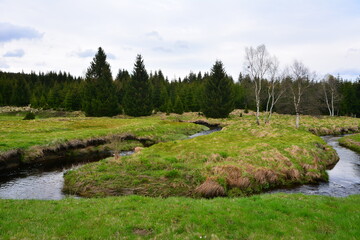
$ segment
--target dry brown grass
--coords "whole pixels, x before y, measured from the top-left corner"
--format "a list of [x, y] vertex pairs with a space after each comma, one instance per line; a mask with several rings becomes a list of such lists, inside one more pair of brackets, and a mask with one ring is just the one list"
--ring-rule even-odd
[[303, 157], [304, 156], [309, 156], [309, 152], [305, 149], [301, 148], [300, 147], [296, 145], [293, 145], [289, 148], [287, 148], [284, 150], [291, 154], [294, 158], [299, 159]]
[[300, 180], [301, 176], [301, 174], [299, 170], [292, 168], [293, 169], [286, 168], [282, 168], [284, 169], [281, 169], [282, 174], [284, 174], [284, 176], [288, 179], [292, 181], [296, 181]]
[[225, 175], [226, 177], [226, 182], [228, 186], [232, 188], [235, 187], [243, 189], [249, 187], [251, 182], [249, 178], [243, 176], [242, 171], [239, 167], [231, 165], [226, 165], [224, 166], [217, 166], [213, 168], [214, 173], [217, 175]]
[[306, 175], [308, 177], [313, 181], [317, 181], [322, 179], [321, 176], [322, 175], [318, 172], [314, 172], [310, 171], [312, 172], [307, 172]]
[[278, 180], [278, 175], [273, 170], [265, 168], [259, 168], [261, 169], [257, 169], [254, 173], [254, 177], [257, 182], [261, 184], [270, 183], [276, 183]]
[[288, 158], [289, 157], [284, 156], [279, 150], [275, 149], [271, 149], [267, 151], [262, 153], [263, 156], [260, 158], [264, 161], [269, 162], [272, 166], [276, 166], [280, 164], [278, 163], [285, 162], [283, 163], [289, 162], [291, 163]]
[[213, 179], [209, 178], [207, 180], [195, 189], [195, 193], [203, 197], [207, 198], [211, 198], [225, 195], [225, 189], [217, 182]]
[[137, 153], [144, 149], [143, 147], [135, 147], [134, 152]]
[[312, 165], [304, 163], [302, 163], [300, 164], [302, 168], [306, 171], [308, 171], [310, 169], [317, 169], [317, 166]]

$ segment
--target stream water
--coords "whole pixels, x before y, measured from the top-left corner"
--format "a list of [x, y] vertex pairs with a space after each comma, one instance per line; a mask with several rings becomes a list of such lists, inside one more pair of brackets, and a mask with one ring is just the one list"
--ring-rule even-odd
[[[0, 176], [0, 199], [36, 199], [57, 200], [67, 197], [62, 191], [64, 181], [63, 176], [65, 171], [78, 167], [87, 163], [78, 163], [74, 164], [69, 164], [48, 168], [40, 166], [22, 169]], [[338, 142], [339, 137], [328, 136], [323, 139], [336, 150], [340, 158], [340, 160], [332, 170], [328, 170], [329, 178], [329, 182], [325, 182], [312, 185], [303, 185], [289, 189], [278, 189], [269, 192], [271, 193], [279, 192], [294, 193], [298, 193], [322, 195], [337, 196], [347, 196], [351, 194], [360, 194], [360, 154], [340, 146]], [[216, 128], [209, 130], [200, 132], [188, 137], [188, 139], [209, 134], [213, 132], [221, 130], [221, 128]], [[133, 151], [121, 152], [122, 156], [131, 155]]]
[[[0, 176], [0, 199], [33, 199], [54, 200], [58, 200], [67, 197], [62, 191], [64, 180], [63, 176], [66, 171], [73, 169], [87, 163], [87, 162], [73, 164], [69, 163], [59, 166], [52, 166], [51, 168], [42, 166], [36, 166], [17, 170]], [[188, 139], [209, 134], [216, 131], [220, 131], [222, 128], [215, 128], [197, 133], [188, 137]], [[119, 154], [122, 156], [131, 155], [134, 151], [126, 151]]]
[[[2, 176], [0, 176], [0, 199], [34, 199], [53, 200], [57, 200], [67, 197], [62, 191], [64, 180], [63, 176], [66, 171], [76, 168], [89, 162], [82, 162], [80, 163], [69, 163], [59, 166], [46, 167], [44, 166], [37, 166], [19, 169]], [[119, 155], [124, 156], [129, 155], [133, 153], [133, 151], [124, 151]]]
[[323, 195], [340, 197], [344, 197], [353, 194], [360, 194], [360, 154], [339, 145], [338, 140], [341, 137], [330, 136], [326, 136], [322, 138], [331, 146], [336, 150], [338, 154], [340, 159], [333, 169], [327, 170], [329, 177], [329, 181], [315, 184], [302, 185], [294, 188], [288, 189], [278, 189], [269, 192], [271, 193], [281, 192], [290, 193], [302, 193], [310, 195]]

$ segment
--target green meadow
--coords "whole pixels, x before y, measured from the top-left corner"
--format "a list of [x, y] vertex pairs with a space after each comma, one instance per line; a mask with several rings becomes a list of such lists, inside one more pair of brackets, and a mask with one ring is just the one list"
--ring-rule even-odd
[[84, 199], [66, 199], [58, 201], [23, 200], [0, 200], [0, 239], [6, 239], [305, 239], [357, 239], [360, 235], [360, 212], [359, 207], [360, 195], [351, 196], [344, 198], [337, 198], [322, 196], [307, 196], [299, 194], [265, 194], [243, 198], [231, 198], [197, 199], [178, 197], [164, 198], [155, 198], [136, 196]]
[[[130, 156], [116, 158], [112, 157], [84, 165], [65, 174], [65, 191], [87, 197], [96, 197], [77, 199], [69, 198], [58, 201], [30, 200], [0, 200], [0, 239], [357, 239], [360, 233], [359, 195], [340, 198], [321, 196], [307, 196], [300, 194], [270, 194], [252, 195], [275, 187], [327, 180], [326, 168], [337, 162], [337, 154], [318, 135], [359, 132], [360, 119], [341, 117], [318, 117], [302, 116], [300, 129], [295, 128], [293, 116], [275, 114], [270, 124], [256, 126], [254, 115], [235, 112], [227, 119], [206, 119], [193, 113], [165, 115], [161, 114], [139, 118], [94, 118], [74, 117], [38, 118], [34, 120], [24, 121], [21, 116], [0, 116], [0, 148], [2, 152], [19, 148], [27, 150], [37, 146], [52, 146], [76, 139], [80, 140], [122, 134], [128, 134], [154, 139], [157, 143]], [[204, 120], [210, 123], [218, 123], [223, 127], [221, 131], [191, 139], [185, 137], [208, 128], [189, 122]]]
[[188, 135], [201, 131], [204, 127], [199, 125], [187, 123], [181, 123], [159, 118], [132, 118], [128, 119], [112, 118], [103, 117], [99, 118], [72, 117], [52, 118], [38, 118], [34, 120], [22, 120], [23, 116], [0, 116], [0, 152], [4, 152], [8, 150], [20, 148], [25, 150], [35, 146], [50, 146], [76, 139], [86, 139], [118, 134], [132, 134], [137, 136], [150, 138], [156, 141], [165, 141], [184, 138]]

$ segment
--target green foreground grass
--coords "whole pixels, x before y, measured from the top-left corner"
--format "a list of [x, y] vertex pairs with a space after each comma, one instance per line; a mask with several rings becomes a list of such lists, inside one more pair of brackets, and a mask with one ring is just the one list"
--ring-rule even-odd
[[355, 135], [348, 136], [342, 137], [344, 138], [339, 139], [339, 143], [343, 146], [344, 146], [357, 152], [360, 153], [360, 134], [353, 134]]
[[360, 195], [356, 195], [345, 198], [336, 198], [321, 196], [307, 196], [299, 194], [280, 194], [255, 196], [247, 198], [220, 198], [209, 200], [204, 199], [174, 198], [161, 199], [136, 196], [93, 199], [66, 199], [59, 201], [21, 200], [0, 200], [0, 239], [124, 239], [145, 238], [168, 239], [309, 239], [357, 239], [360, 235], [360, 211], [359, 207]]

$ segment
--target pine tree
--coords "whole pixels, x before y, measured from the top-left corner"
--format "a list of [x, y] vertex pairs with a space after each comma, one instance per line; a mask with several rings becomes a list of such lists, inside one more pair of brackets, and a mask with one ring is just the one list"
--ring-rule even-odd
[[38, 101], [39, 107], [40, 107], [44, 109], [48, 109], [49, 107], [46, 99], [44, 95], [41, 95], [39, 102]]
[[168, 99], [165, 105], [166, 105], [166, 114], [169, 115], [172, 111], [173, 113], [173, 108], [172, 104], [171, 99]]
[[120, 105], [123, 106], [123, 101], [125, 93], [125, 90], [126, 86], [130, 80], [130, 75], [127, 70], [123, 69], [124, 70], [119, 69], [119, 70], [114, 83], [115, 85], [115, 89], [117, 98]]
[[84, 88], [83, 103], [83, 109], [87, 116], [113, 116], [119, 113], [117, 99], [115, 94], [115, 90], [113, 82], [109, 63], [106, 60], [106, 54], [100, 46], [98, 51], [93, 60], [90, 66], [87, 70], [85, 84]]
[[232, 80], [227, 76], [221, 61], [216, 61], [211, 70], [210, 77], [206, 80], [204, 88], [204, 98], [202, 110], [206, 117], [217, 118], [223, 118], [228, 117], [229, 113], [234, 109], [233, 84]]
[[180, 97], [178, 96], [177, 96], [175, 101], [174, 108], [173, 112], [179, 114], [183, 114], [184, 112], [184, 107]]
[[134, 69], [130, 80], [125, 89], [125, 94], [123, 102], [124, 110], [127, 115], [134, 116], [146, 116], [151, 115], [152, 111], [151, 96], [151, 92], [149, 78], [141, 55], [137, 55], [136, 61], [134, 65]]
[[30, 91], [29, 87], [27, 83], [23, 77], [21, 77], [17, 79], [13, 88], [12, 87], [11, 105], [20, 106], [25, 106], [29, 104], [30, 102]]

